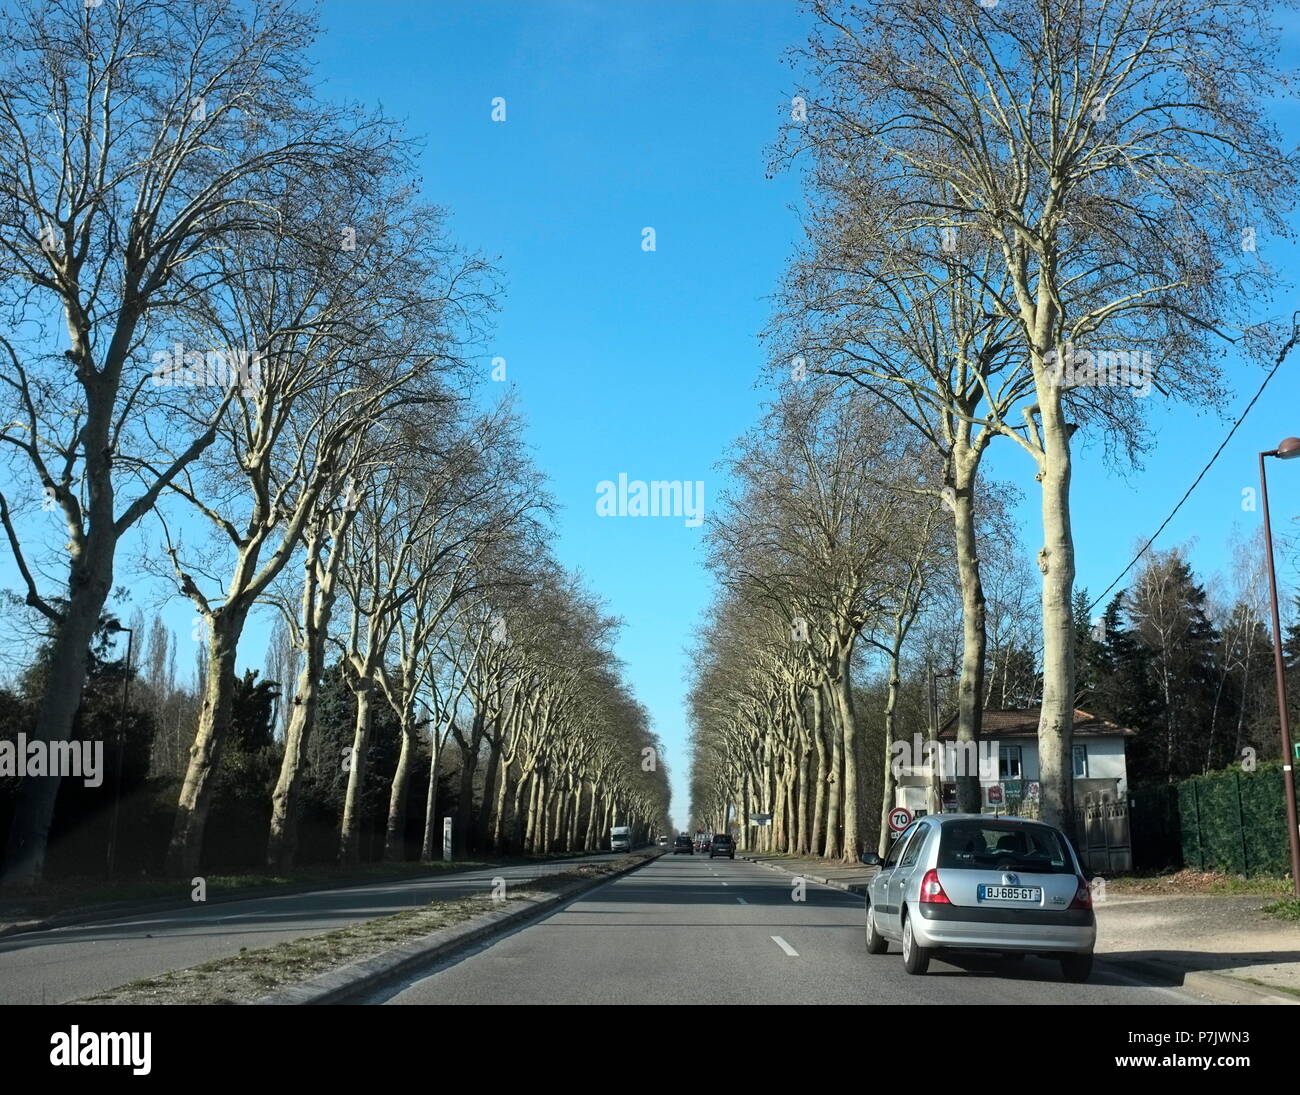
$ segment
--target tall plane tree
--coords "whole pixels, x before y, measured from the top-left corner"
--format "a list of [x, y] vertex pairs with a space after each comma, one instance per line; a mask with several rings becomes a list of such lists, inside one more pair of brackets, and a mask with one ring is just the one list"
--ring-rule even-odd
[[[79, 0], [15, 0], [0, 19], [0, 287], [12, 324], [0, 337], [4, 408], [0, 439], [20, 469], [17, 489], [44, 501], [66, 529], [65, 544], [47, 554], [67, 572], [64, 589], [45, 591], [36, 581], [39, 523], [28, 529], [19, 518], [25, 499], [0, 497], [0, 519], [26, 585], [26, 601], [49, 621], [50, 659], [33, 734], [45, 742], [68, 739], [87, 673], [89, 645], [111, 588], [117, 546], [180, 472], [214, 442], [214, 422], [170, 421], [177, 400], [150, 386], [150, 350], [176, 309], [222, 290], [222, 252], [244, 238], [277, 229], [276, 210], [266, 202], [290, 180], [339, 179], [363, 190], [372, 171], [384, 169], [392, 148], [389, 130], [314, 103], [303, 56], [315, 33], [315, 18], [287, 4], [248, 6], [219, 0], [131, 0], [93, 5]], [[40, 878], [59, 780], [48, 778], [23, 783], [6, 852], [6, 881], [28, 886]]]
[[1273, 339], [1244, 337], [1273, 276], [1255, 252], [1270, 233], [1288, 234], [1283, 215], [1295, 198], [1295, 158], [1283, 150], [1266, 114], [1268, 99], [1280, 86], [1271, 0], [1003, 0], [988, 6], [963, 0], [884, 0], [863, 6], [814, 0], [817, 26], [803, 55], [814, 87], [804, 93], [810, 139], [850, 147], [861, 170], [912, 196], [910, 208], [888, 214], [930, 233], [943, 229], [978, 240], [1002, 260], [1007, 283], [992, 311], [1009, 319], [1033, 382], [1033, 402], [1021, 408], [1023, 420], [999, 425], [1031, 458], [1042, 493], [1043, 694], [1039, 733], [1043, 819], [1066, 824], [1071, 812], [1070, 759], [1074, 689], [1074, 631], [1070, 612], [1076, 561], [1070, 519], [1071, 435], [1090, 416], [1130, 428], [1143, 417], [1135, 392], [1161, 391], [1193, 401], [1214, 401], [1221, 394], [1217, 358], [1238, 342], [1257, 350]]

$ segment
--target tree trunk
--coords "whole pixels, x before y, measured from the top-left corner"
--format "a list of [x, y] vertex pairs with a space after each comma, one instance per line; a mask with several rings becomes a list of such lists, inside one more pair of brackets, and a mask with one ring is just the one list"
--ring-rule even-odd
[[435, 726], [430, 735], [430, 749], [429, 784], [426, 796], [425, 818], [421, 854], [421, 861], [428, 863], [435, 861], [435, 849], [440, 853], [440, 847], [436, 842], [438, 838], [437, 809], [438, 772], [441, 752], [438, 731]]
[[1071, 471], [1069, 431], [1059, 397], [1040, 400], [1044, 451], [1040, 465], [1044, 543], [1037, 559], [1042, 573], [1043, 695], [1038, 737], [1040, 765], [1040, 818], [1069, 832], [1073, 829], [1071, 756], [1075, 670], [1072, 600], [1075, 565], [1069, 506]]
[[497, 781], [501, 750], [498, 742], [489, 738], [489, 757], [483, 784], [483, 800], [479, 815], [475, 845], [478, 850], [483, 851], [489, 849], [493, 831], [493, 811], [496, 805], [496, 796], [494, 792]]
[[825, 840], [822, 854], [826, 858], [835, 859], [840, 857], [841, 800], [843, 761], [843, 738], [836, 719], [832, 713], [827, 726], [831, 744], [831, 769], [827, 792], [827, 818]]
[[815, 856], [824, 849], [829, 807], [829, 794], [833, 775], [824, 732], [824, 710], [821, 688], [811, 689], [812, 715], [811, 731], [816, 753], [816, 781], [814, 793], [814, 810], [809, 852]]
[[894, 805], [896, 783], [894, 773], [892, 746], [896, 736], [896, 713], [900, 682], [899, 664], [902, 640], [896, 631], [895, 642], [890, 650], [888, 687], [884, 721], [885, 727], [884, 770], [880, 826], [876, 851], [882, 858], [887, 855], [890, 843], [889, 815]]
[[309, 738], [314, 727], [319, 687], [324, 668], [325, 644], [335, 600], [335, 584], [340, 551], [332, 550], [329, 564], [317, 583], [319, 570], [313, 557], [313, 545], [308, 548], [309, 561], [306, 565], [301, 610], [304, 627], [304, 664], [296, 683], [280, 772], [272, 796], [272, 813], [266, 860], [271, 869], [290, 869], [295, 861], [298, 839], [298, 803], [302, 777], [307, 761]]
[[839, 653], [836, 679], [833, 686], [843, 743], [843, 761], [844, 781], [841, 804], [843, 827], [842, 857], [845, 862], [858, 863], [861, 852], [859, 833], [859, 794], [858, 790], [860, 766], [859, 745], [853, 710], [851, 672], [852, 642]]
[[[111, 543], [106, 556], [94, 567], [74, 564], [71, 569], [71, 594], [53, 642], [32, 738], [51, 743], [70, 739], [88, 672], [88, 652], [111, 586], [113, 557]], [[49, 833], [61, 779], [49, 776], [37, 779], [24, 779], [19, 786], [6, 851], [4, 881], [7, 888], [26, 889], [38, 883], [43, 875]]]
[[359, 860], [362, 813], [362, 797], [371, 721], [372, 682], [366, 680], [355, 683], [356, 709], [353, 746], [350, 758], [350, 768], [340, 833], [339, 858], [344, 865], [355, 865]]
[[461, 747], [460, 785], [456, 819], [453, 825], [454, 847], [458, 856], [467, 854], [471, 849], [473, 830], [474, 804], [473, 799], [474, 778], [477, 765], [477, 748]]
[[400, 862], [405, 860], [405, 832], [407, 813], [407, 796], [412, 765], [414, 757], [415, 735], [409, 719], [402, 720], [407, 724], [402, 727], [400, 752], [390, 789], [390, 799], [382, 860], [386, 862]]
[[167, 858], [168, 874], [187, 878], [199, 870], [205, 828], [223, 746], [230, 722], [235, 682], [235, 665], [239, 638], [242, 633], [246, 610], [223, 608], [209, 618], [209, 645], [207, 653], [207, 670], [198, 727], [180, 796]]
[[503, 759], [499, 766], [499, 776], [493, 815], [493, 827], [491, 841], [492, 850], [496, 855], [504, 854], [504, 842], [506, 806], [510, 782], [509, 773], [511, 763]]
[[591, 781], [591, 787], [586, 829], [583, 850], [589, 852], [595, 849], [596, 818], [597, 812], [597, 795], [595, 783]]
[[[979, 565], [974, 494], [979, 456], [962, 447], [955, 452], [955, 494], [954, 521], [962, 606], [963, 643], [957, 730], [958, 758], [978, 756], [983, 710], [986, 639], [986, 606]], [[979, 813], [982, 807], [982, 795], [978, 771], [956, 775], [958, 811], [966, 813]], [[965, 434], [971, 428], [966, 423]], [[882, 833], [882, 841], [889, 839]]]

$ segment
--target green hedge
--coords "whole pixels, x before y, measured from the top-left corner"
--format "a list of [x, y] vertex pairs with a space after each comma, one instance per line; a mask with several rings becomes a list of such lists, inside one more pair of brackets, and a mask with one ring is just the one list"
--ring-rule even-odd
[[1243, 875], [1284, 875], [1290, 872], [1283, 776], [1280, 761], [1260, 764], [1252, 773], [1236, 767], [1182, 781], [1177, 787], [1182, 855], [1186, 867]]

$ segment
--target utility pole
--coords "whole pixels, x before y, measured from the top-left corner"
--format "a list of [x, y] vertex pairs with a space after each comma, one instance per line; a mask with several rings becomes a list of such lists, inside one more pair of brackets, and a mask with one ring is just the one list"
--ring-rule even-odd
[[1300, 438], [1287, 437], [1275, 449], [1259, 453], [1259, 464], [1271, 611], [1275, 667], [1275, 680], [1278, 706], [1292, 882], [1294, 894], [1300, 898], [1300, 833], [1297, 826], [1297, 811], [1285, 670], [1267, 488], [1265, 458], [1274, 457], [1284, 460], [1300, 456]]

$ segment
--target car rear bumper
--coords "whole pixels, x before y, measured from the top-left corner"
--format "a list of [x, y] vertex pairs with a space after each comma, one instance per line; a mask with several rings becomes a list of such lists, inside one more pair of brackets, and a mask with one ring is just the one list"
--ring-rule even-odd
[[925, 947], [987, 949], [1010, 951], [1029, 951], [1092, 952], [1096, 936], [1095, 919], [1091, 910], [1024, 910], [927, 904], [916, 905], [920, 915], [913, 920], [912, 930], [919, 944]]

